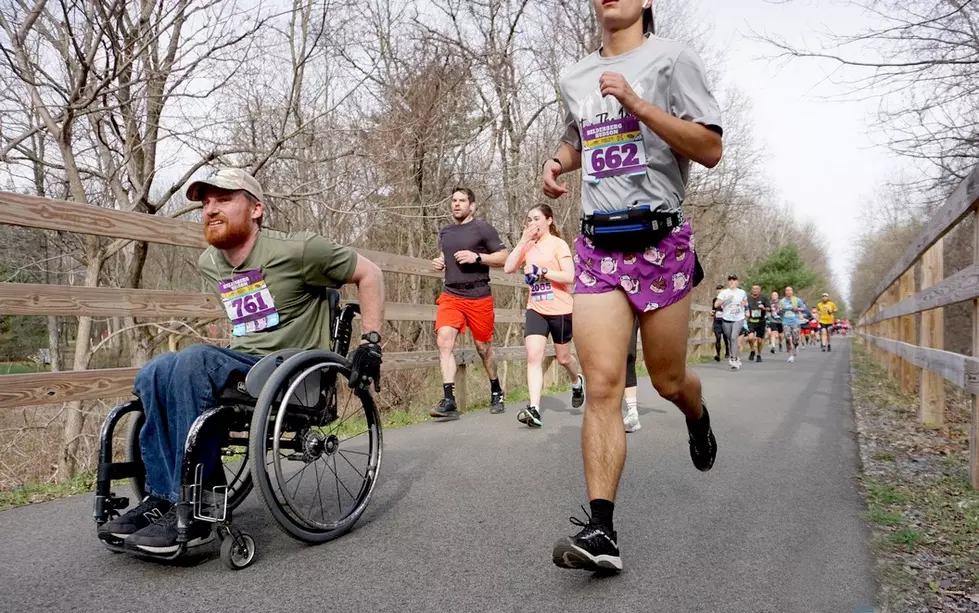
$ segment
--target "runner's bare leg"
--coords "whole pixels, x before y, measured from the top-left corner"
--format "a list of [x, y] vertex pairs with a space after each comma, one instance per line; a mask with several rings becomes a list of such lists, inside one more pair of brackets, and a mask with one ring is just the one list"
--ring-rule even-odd
[[622, 422], [621, 407], [625, 382], [625, 364], [632, 331], [633, 311], [625, 294], [618, 290], [600, 294], [575, 294], [574, 302], [575, 341], [585, 382], [586, 396], [581, 438], [584, 469], [589, 500], [601, 499], [614, 501], [626, 454], [626, 439]]
[[527, 351], [527, 382], [529, 394], [529, 402], [531, 406], [539, 407], [542, 393], [543, 383], [543, 356], [547, 341], [547, 336], [536, 335], [530, 335], [525, 338], [525, 343]]
[[653, 384], [660, 396], [676, 405], [691, 420], [699, 419], [702, 413], [701, 404], [702, 383], [693, 370], [687, 367], [688, 332], [691, 298], [690, 293], [681, 300], [669, 306], [640, 316], [640, 327], [643, 340], [642, 344], [645, 362]]
[[481, 359], [489, 379], [492, 380], [497, 378], [497, 372], [495, 358], [495, 353], [491, 342], [485, 342], [475, 341], [475, 345], [478, 353]]
[[442, 374], [443, 383], [453, 383], [457, 368], [455, 357], [453, 352], [455, 343], [459, 333], [458, 330], [450, 326], [442, 326], [437, 331], [437, 344], [440, 356], [440, 366]]

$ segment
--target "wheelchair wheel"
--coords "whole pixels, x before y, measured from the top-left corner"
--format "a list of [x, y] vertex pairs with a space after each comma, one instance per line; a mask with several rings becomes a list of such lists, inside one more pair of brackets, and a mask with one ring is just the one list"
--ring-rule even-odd
[[[228, 508], [233, 510], [241, 504], [251, 491], [253, 487], [253, 482], [248, 468], [249, 464], [248, 459], [249, 447], [247, 442], [241, 443], [233, 441], [222, 447], [222, 460], [226, 457], [233, 458], [228, 461], [222, 461], [226, 482], [229, 486], [228, 495]], [[127, 436], [127, 461], [141, 460], [141, 451], [139, 439], [140, 432], [145, 421], [145, 414], [140, 411], [133, 414]], [[145, 484], [145, 477], [141, 474], [131, 479], [132, 488], [137, 500], [141, 500], [146, 495]]]
[[381, 461], [382, 436], [380, 418], [370, 393], [366, 391], [352, 392], [348, 386], [350, 372], [347, 361], [339, 355], [323, 351], [307, 351], [292, 357], [279, 366], [264, 386], [257, 403], [251, 426], [251, 472], [258, 484], [258, 490], [272, 516], [290, 536], [308, 543], [327, 542], [350, 530], [365, 510], [374, 490]]

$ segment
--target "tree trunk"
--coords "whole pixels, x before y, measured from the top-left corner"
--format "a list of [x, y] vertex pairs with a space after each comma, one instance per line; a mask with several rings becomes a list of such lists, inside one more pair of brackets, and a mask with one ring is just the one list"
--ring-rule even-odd
[[[55, 476], [57, 480], [69, 479], [75, 475], [77, 468], [77, 450], [85, 419], [80, 400], [68, 404], [61, 451]], [[73, 366], [74, 371], [86, 370], [91, 357], [90, 352], [93, 317], [83, 316], [78, 318], [78, 324], [76, 336]], [[86, 268], [85, 287], [97, 287], [104, 260], [100, 251], [97, 237], [90, 236], [85, 239], [88, 264]]]

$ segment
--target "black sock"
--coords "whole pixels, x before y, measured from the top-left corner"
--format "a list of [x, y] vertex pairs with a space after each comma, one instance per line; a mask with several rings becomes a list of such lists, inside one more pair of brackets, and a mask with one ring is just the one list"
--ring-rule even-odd
[[448, 400], [454, 400], [454, 383], [443, 383], [444, 398]]
[[610, 532], [614, 532], [613, 525], [613, 520], [614, 502], [603, 499], [590, 500], [591, 516], [591, 521], [607, 528]]
[[696, 420], [691, 420], [690, 418], [686, 418], [686, 423], [689, 431], [696, 428], [702, 433], [709, 425], [709, 415], [706, 410], [706, 407], [702, 405], [702, 412], [701, 417]]
[[491, 393], [501, 393], [502, 391], [498, 377], [490, 380], [491, 386]]

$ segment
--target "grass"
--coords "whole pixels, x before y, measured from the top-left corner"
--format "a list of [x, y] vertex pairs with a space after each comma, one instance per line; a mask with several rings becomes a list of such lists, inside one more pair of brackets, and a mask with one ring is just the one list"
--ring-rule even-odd
[[0, 362], [0, 375], [32, 373], [46, 371], [50, 368], [46, 366], [29, 362], [25, 363], [13, 362]]
[[58, 483], [39, 483], [22, 486], [6, 491], [0, 491], [0, 512], [18, 506], [47, 501], [66, 496], [94, 491], [95, 473], [85, 473], [70, 480]]
[[[854, 405], [859, 417], [864, 416], [869, 429], [861, 435], [874, 439], [876, 446], [869, 465], [875, 476], [863, 476], [868, 506], [862, 518], [873, 527], [875, 536], [873, 546], [878, 558], [878, 577], [885, 600], [901, 603], [900, 610], [912, 610], [910, 603], [921, 603], [930, 596], [932, 605], [943, 606], [938, 600], [956, 593], [975, 594], [979, 589], [979, 492], [971, 488], [968, 478], [966, 441], [953, 427], [925, 428], [917, 419], [917, 395], [901, 393], [895, 381], [858, 346], [854, 345], [852, 355]], [[956, 409], [951, 397], [947, 411], [950, 421]], [[939, 583], [934, 582], [936, 573], [945, 578]]]

